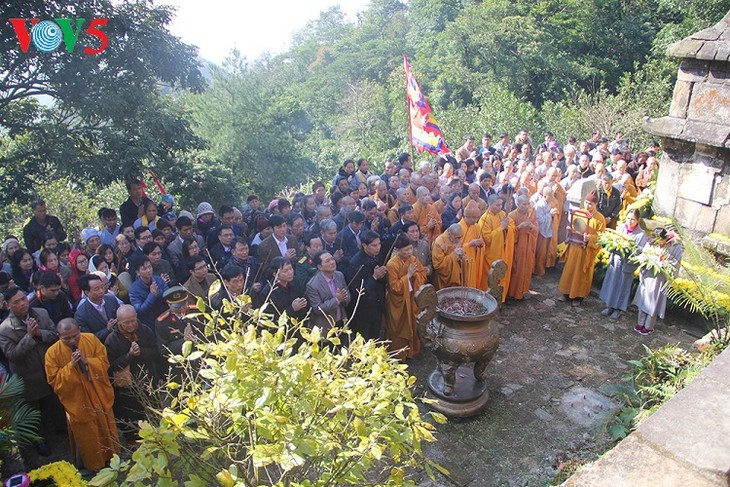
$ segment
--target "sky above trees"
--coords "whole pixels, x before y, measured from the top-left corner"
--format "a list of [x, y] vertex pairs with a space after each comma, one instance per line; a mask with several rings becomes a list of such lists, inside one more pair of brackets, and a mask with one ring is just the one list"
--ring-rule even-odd
[[306, 23], [317, 18], [320, 12], [338, 4], [350, 21], [355, 21], [357, 13], [365, 9], [369, 0], [311, 0], [303, 1], [281, 0], [271, 0], [264, 2], [248, 2], [228, 0], [165, 0], [161, 2], [176, 7], [176, 13], [169, 26], [171, 33], [180, 37], [184, 42], [198, 46], [200, 57], [217, 64], [221, 64], [233, 48], [237, 48], [247, 59], [255, 59], [265, 52], [280, 53], [289, 47], [294, 33], [304, 27]]

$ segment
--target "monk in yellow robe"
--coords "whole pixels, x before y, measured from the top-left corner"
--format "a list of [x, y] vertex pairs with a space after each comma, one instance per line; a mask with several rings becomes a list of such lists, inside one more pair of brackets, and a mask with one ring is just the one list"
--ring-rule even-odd
[[390, 341], [388, 348], [398, 359], [403, 360], [416, 356], [421, 347], [416, 328], [416, 316], [420, 311], [415, 302], [414, 295], [422, 285], [426, 284], [428, 279], [424, 268], [413, 254], [413, 246], [410, 240], [404, 233], [397, 237], [394, 245], [395, 253], [386, 265], [388, 285], [386, 296], [386, 311], [385, 316], [386, 324], [385, 339]]
[[481, 234], [485, 244], [485, 272], [487, 275], [493, 262], [500, 259], [504, 261], [507, 265], [507, 273], [500, 283], [504, 289], [502, 303], [506, 298], [510, 280], [513, 261], [515, 224], [502, 209], [503, 201], [498, 195], [491, 195], [488, 200], [489, 206], [489, 210], [479, 219], [479, 225], [481, 229]]
[[447, 231], [437, 237], [432, 248], [432, 262], [435, 276], [434, 281], [436, 289], [440, 289], [462, 285], [461, 259], [464, 255], [464, 251], [461, 245], [464, 232], [460, 224], [456, 223], [450, 226]]
[[481, 232], [481, 228], [478, 223], [481, 213], [477, 204], [473, 201], [464, 207], [464, 216], [459, 223], [463, 230], [462, 247], [464, 250], [464, 256], [462, 260], [462, 270], [464, 286], [478, 289], [486, 291], [487, 287], [487, 283], [488, 271], [485, 266], [485, 255], [484, 242]]
[[530, 206], [528, 195], [520, 195], [517, 200], [517, 209], [508, 214], [515, 226], [515, 246], [513, 266], [507, 295], [514, 299], [521, 300], [525, 295], [529, 295], [529, 290], [531, 282], [532, 271], [534, 267], [535, 252], [538, 230], [538, 224], [535, 212]]
[[437, 236], [441, 234], [442, 230], [442, 221], [440, 216], [433, 206], [430, 192], [427, 187], [422, 186], [417, 189], [417, 200], [413, 207], [415, 220], [420, 229], [422, 236], [426, 238], [427, 242], [431, 245]]
[[618, 181], [622, 188], [621, 196], [622, 202], [622, 211], [624, 216], [626, 214], [626, 210], [631, 203], [635, 202], [639, 193], [638, 189], [636, 186], [632, 177], [629, 173], [625, 173], [620, 177], [619, 181]]
[[114, 401], [114, 392], [108, 376], [109, 364], [105, 347], [92, 333], [80, 333], [79, 327], [73, 319], [68, 318], [60, 321], [57, 327], [60, 340], [48, 349], [45, 356], [45, 368], [48, 382], [52, 387], [65, 409], [68, 423], [68, 431], [72, 454], [83, 463], [84, 468], [93, 472], [103, 469], [105, 465], [119, 449], [116, 423], [112, 408]]
[[558, 288], [561, 295], [558, 299], [563, 302], [570, 299], [573, 306], [580, 306], [583, 300], [589, 293], [591, 289], [595, 263], [595, 258], [600, 248], [597, 242], [598, 234], [606, 229], [605, 218], [596, 209], [598, 198], [597, 192], [593, 190], [585, 198], [584, 207], [587, 212], [592, 215], [588, 222], [584, 235], [584, 246], [576, 243], [569, 243], [566, 250], [565, 259], [565, 265], [559, 283]]

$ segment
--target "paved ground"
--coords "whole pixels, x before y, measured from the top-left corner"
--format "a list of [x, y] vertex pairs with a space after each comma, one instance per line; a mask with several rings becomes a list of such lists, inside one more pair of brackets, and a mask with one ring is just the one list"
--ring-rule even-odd
[[[547, 485], [564, 461], [578, 456], [592, 458], [611, 447], [605, 429], [606, 419], [618, 404], [602, 392], [608, 392], [607, 386], [618, 383], [629, 370], [628, 361], [642, 356], [644, 345], [654, 348], [676, 342], [689, 349], [693, 341], [704, 333], [681, 318], [669, 316], [657, 324], [657, 331], [649, 337], [642, 337], [632, 331], [636, 314], [631, 312], [614, 321], [599, 315], [603, 304], [595, 297], [588, 298], [578, 309], [557, 301], [557, 272], [533, 280], [533, 299], [504, 306], [497, 318], [500, 323], [501, 345], [488, 369], [490, 402], [485, 412], [478, 417], [452, 421], [438, 427], [438, 442], [428, 447], [428, 455], [450, 471], [450, 479], [439, 478], [437, 485], [502, 486]], [[425, 381], [436, 362], [428, 351], [410, 362], [411, 372], [417, 376], [421, 387], [426, 387]]]
[[[490, 402], [485, 412], [476, 418], [457, 420], [438, 426], [438, 443], [427, 446], [428, 455], [451, 471], [450, 479], [439, 477], [437, 485], [502, 486], [547, 485], [562, 463], [574, 457], [594, 457], [610, 447], [605, 431], [606, 417], [617, 404], [601, 392], [609, 385], [618, 383], [629, 367], [627, 362], [642, 355], [644, 345], [654, 348], [675, 342], [689, 349], [694, 339], [705, 333], [682, 319], [670, 316], [657, 324], [657, 333], [644, 338], [631, 331], [637, 314], [630, 313], [614, 321], [600, 316], [601, 303], [593, 296], [578, 309], [556, 301], [558, 274], [554, 272], [533, 280], [533, 299], [504, 306], [497, 318], [500, 323], [501, 342], [494, 359], [488, 367]], [[429, 351], [425, 351], [409, 363], [412, 373], [419, 378], [420, 392], [424, 391], [425, 380], [436, 365]], [[29, 468], [54, 460], [69, 460], [66, 435], [58, 435], [52, 442], [54, 454], [49, 460], [29, 454]]]

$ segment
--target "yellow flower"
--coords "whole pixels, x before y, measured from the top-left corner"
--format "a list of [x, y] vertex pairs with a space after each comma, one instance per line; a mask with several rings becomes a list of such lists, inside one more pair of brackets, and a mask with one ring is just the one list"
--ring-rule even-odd
[[561, 242], [557, 247], [557, 257], [560, 258], [564, 254], [567, 249], [567, 245], [565, 242]]
[[32, 481], [49, 479], [53, 480], [57, 485], [65, 487], [83, 487], [87, 485], [81, 476], [80, 472], [72, 465], [65, 461], [58, 461], [40, 467], [28, 473]]

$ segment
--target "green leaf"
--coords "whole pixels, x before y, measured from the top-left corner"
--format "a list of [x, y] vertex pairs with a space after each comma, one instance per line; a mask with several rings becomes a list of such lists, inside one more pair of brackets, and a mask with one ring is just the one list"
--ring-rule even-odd
[[613, 423], [609, 428], [609, 434], [612, 440], [617, 440], [625, 438], [628, 434], [629, 430], [621, 423]]
[[191, 354], [193, 344], [192, 341], [186, 341], [183, 343], [182, 350], [182, 355], [183, 357], [187, 357]]

